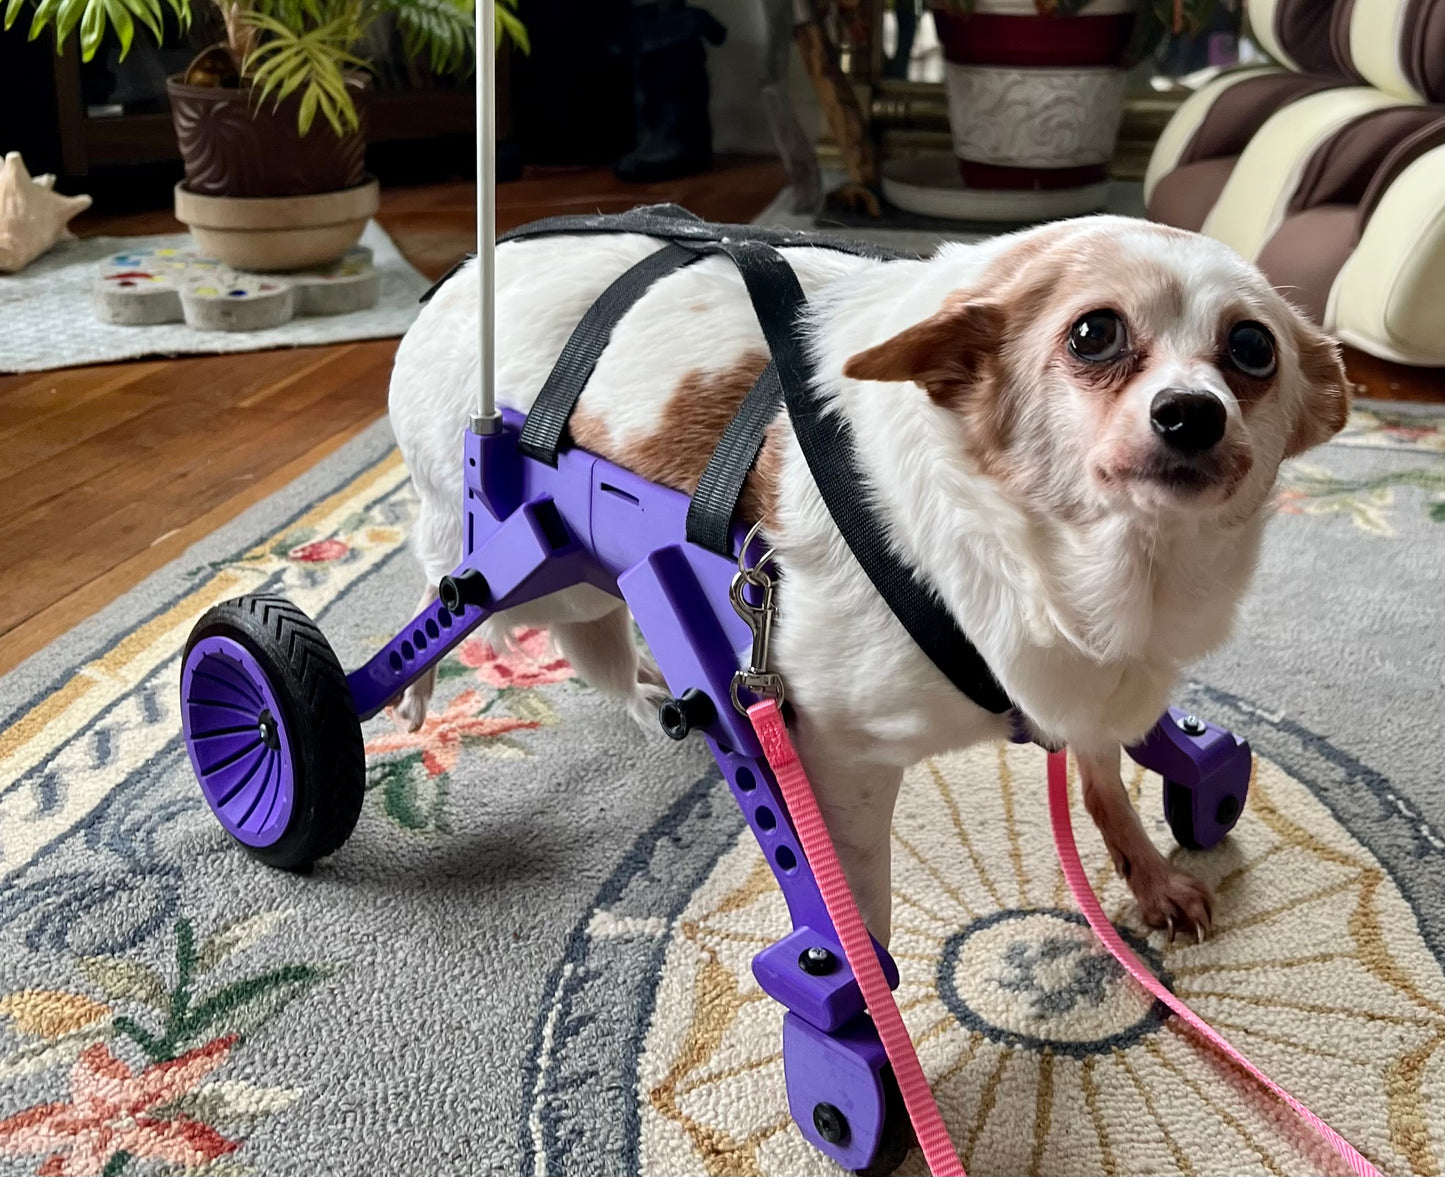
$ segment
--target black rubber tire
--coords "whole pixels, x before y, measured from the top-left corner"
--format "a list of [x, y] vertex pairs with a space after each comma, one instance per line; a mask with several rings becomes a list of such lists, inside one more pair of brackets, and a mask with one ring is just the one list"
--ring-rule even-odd
[[191, 631], [184, 656], [204, 637], [225, 636], [246, 647], [266, 672], [284, 714], [281, 719], [292, 754], [294, 810], [282, 836], [268, 847], [254, 847], [237, 841], [249, 854], [270, 866], [299, 873], [343, 845], [357, 824], [365, 793], [365, 758], [361, 729], [344, 672], [327, 639], [307, 615], [285, 598], [271, 595], [250, 595], [222, 602], [206, 612]]
[[879, 1073], [884, 1086], [885, 1114], [882, 1135], [873, 1159], [865, 1168], [855, 1171], [862, 1177], [887, 1177], [899, 1168], [916, 1142], [908, 1112], [890, 1065], [885, 1064]]
[[1164, 810], [1166, 819], [1176, 843], [1185, 849], [1198, 850], [1203, 848], [1196, 837], [1193, 819], [1193, 799], [1191, 790], [1175, 781], [1164, 779]]

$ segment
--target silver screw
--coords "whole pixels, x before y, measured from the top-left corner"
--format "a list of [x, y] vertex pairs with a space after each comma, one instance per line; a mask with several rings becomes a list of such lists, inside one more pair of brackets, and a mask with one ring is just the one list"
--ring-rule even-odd
[[1207, 729], [1206, 724], [1196, 716], [1189, 714], [1178, 720], [1178, 726], [1185, 734], [1196, 737], [1205, 733]]

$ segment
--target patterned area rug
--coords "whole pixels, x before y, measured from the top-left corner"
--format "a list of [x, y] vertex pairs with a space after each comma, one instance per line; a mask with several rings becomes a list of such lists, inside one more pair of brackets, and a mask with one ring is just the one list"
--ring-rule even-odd
[[[402, 547], [414, 500], [381, 424], [0, 682], [0, 1174], [74, 1174], [805, 1174], [837, 1171], [806, 1145], [786, 1116], [777, 1009], [750, 978], [749, 957], [787, 929], [784, 907], [704, 749], [642, 734], [579, 682], [535, 631], [506, 657], [470, 640], [447, 662], [434, 716], [416, 737], [368, 724], [369, 795], [354, 838], [306, 878], [267, 871], [230, 844], [203, 806], [178, 738], [177, 661], [189, 625], [211, 602], [247, 591], [282, 590], [322, 623], [345, 664], [356, 665], [411, 611], [420, 578]], [[1085, 816], [1075, 813], [1084, 859], [1113, 918], [1166, 981], [1389, 1172], [1438, 1174], [1445, 1156], [1445, 806], [1434, 742], [1445, 672], [1439, 589], [1445, 578], [1445, 415], [1372, 406], [1357, 413], [1344, 437], [1288, 471], [1263, 566], [1235, 644], [1197, 670], [1181, 701], [1249, 736], [1259, 757], [1251, 800], [1236, 833], [1216, 851], [1178, 856], [1216, 887], [1218, 928], [1203, 946], [1146, 934]], [[953, 1136], [973, 1173], [1296, 1173], [1336, 1169], [1271, 1103], [1152, 1008], [1091, 941], [1064, 889], [1047, 834], [1041, 753], [983, 746], [915, 767], [904, 788], [894, 839], [900, 1000]], [[1136, 772], [1129, 785], [1165, 846], [1158, 779]]]

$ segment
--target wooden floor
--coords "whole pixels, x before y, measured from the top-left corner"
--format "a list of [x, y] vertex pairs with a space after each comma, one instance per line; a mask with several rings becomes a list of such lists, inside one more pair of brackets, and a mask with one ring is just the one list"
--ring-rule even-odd
[[[395, 339], [334, 346], [106, 365], [0, 377], [0, 672], [8, 670], [250, 505], [281, 487], [383, 414]], [[621, 211], [642, 202], [676, 201], [711, 219], [748, 222], [765, 207], [783, 186], [783, 170], [772, 160], [726, 159], [707, 175], [657, 185], [624, 185], [602, 169], [551, 171], [498, 187], [499, 229], [566, 212]], [[411, 263], [435, 278], [471, 249], [475, 236], [474, 188], [461, 182], [385, 192], [379, 218]], [[182, 227], [167, 212], [108, 217], [87, 215], [74, 226], [82, 235], [178, 232]]]
[[[107, 365], [0, 378], [0, 673], [9, 669], [250, 505], [283, 486], [382, 414], [395, 340], [314, 348]], [[725, 159], [707, 175], [667, 184], [624, 186], [603, 169], [556, 171], [526, 177], [498, 188], [499, 229], [562, 212], [620, 211], [642, 202], [676, 201], [713, 220], [749, 221], [783, 186], [782, 169], [769, 160]], [[385, 192], [379, 219], [417, 269], [435, 278], [468, 251], [474, 238], [473, 187], [461, 182]], [[1445, 402], [1445, 371], [1406, 370], [1352, 352], [1349, 366], [1364, 396]], [[138, 234], [180, 231], [167, 211], [104, 218], [88, 214], [75, 224], [80, 233]]]

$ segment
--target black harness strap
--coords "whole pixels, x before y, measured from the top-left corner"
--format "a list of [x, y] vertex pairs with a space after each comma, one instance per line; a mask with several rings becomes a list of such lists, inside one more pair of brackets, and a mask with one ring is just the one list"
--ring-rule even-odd
[[[834, 235], [748, 225], [730, 225], [704, 221], [675, 203], [639, 207], [624, 213], [559, 216], [532, 222], [499, 235], [498, 244], [544, 236], [602, 233], [635, 233], [675, 242], [717, 243], [724, 239], [761, 241], [776, 246], [804, 246], [829, 249], [855, 256], [894, 260], [908, 255], [887, 248]], [[422, 296], [420, 301], [426, 302], [471, 259], [470, 255], [457, 263]]]
[[790, 266], [772, 246], [752, 242], [734, 247], [722, 246], [739, 266], [774, 359], [789, 416], [818, 489], [845, 542], [895, 616], [939, 670], [972, 701], [995, 714], [1009, 711], [1013, 706], [986, 663], [933, 592], [926, 588], [896, 553], [882, 522], [868, 502], [867, 481], [857, 465], [848, 426], [840, 414], [826, 414], [824, 403], [811, 386], [811, 370], [797, 322], [806, 298]]
[[598, 233], [635, 233], [680, 242], [693, 241], [704, 245], [733, 241], [762, 242], [776, 247], [803, 246], [828, 249], [855, 256], [892, 260], [908, 256], [881, 246], [840, 236], [809, 231], [750, 225], [733, 225], [703, 221], [678, 205], [664, 204], [636, 208], [620, 214], [573, 215], [548, 218], [526, 224], [498, 236], [498, 243], [541, 236]]
[[731, 527], [745, 482], [762, 448], [767, 428], [776, 417], [781, 404], [782, 394], [776, 365], [769, 362], [726, 427], [700, 478], [692, 497], [686, 520], [686, 538], [691, 542], [726, 556], [731, 554]]
[[555, 467], [561, 439], [571, 415], [618, 321], [658, 279], [696, 260], [700, 255], [696, 250], [670, 243], [637, 263], [612, 282], [583, 317], [570, 336], [530, 410], [519, 440], [519, 449], [527, 455]]

